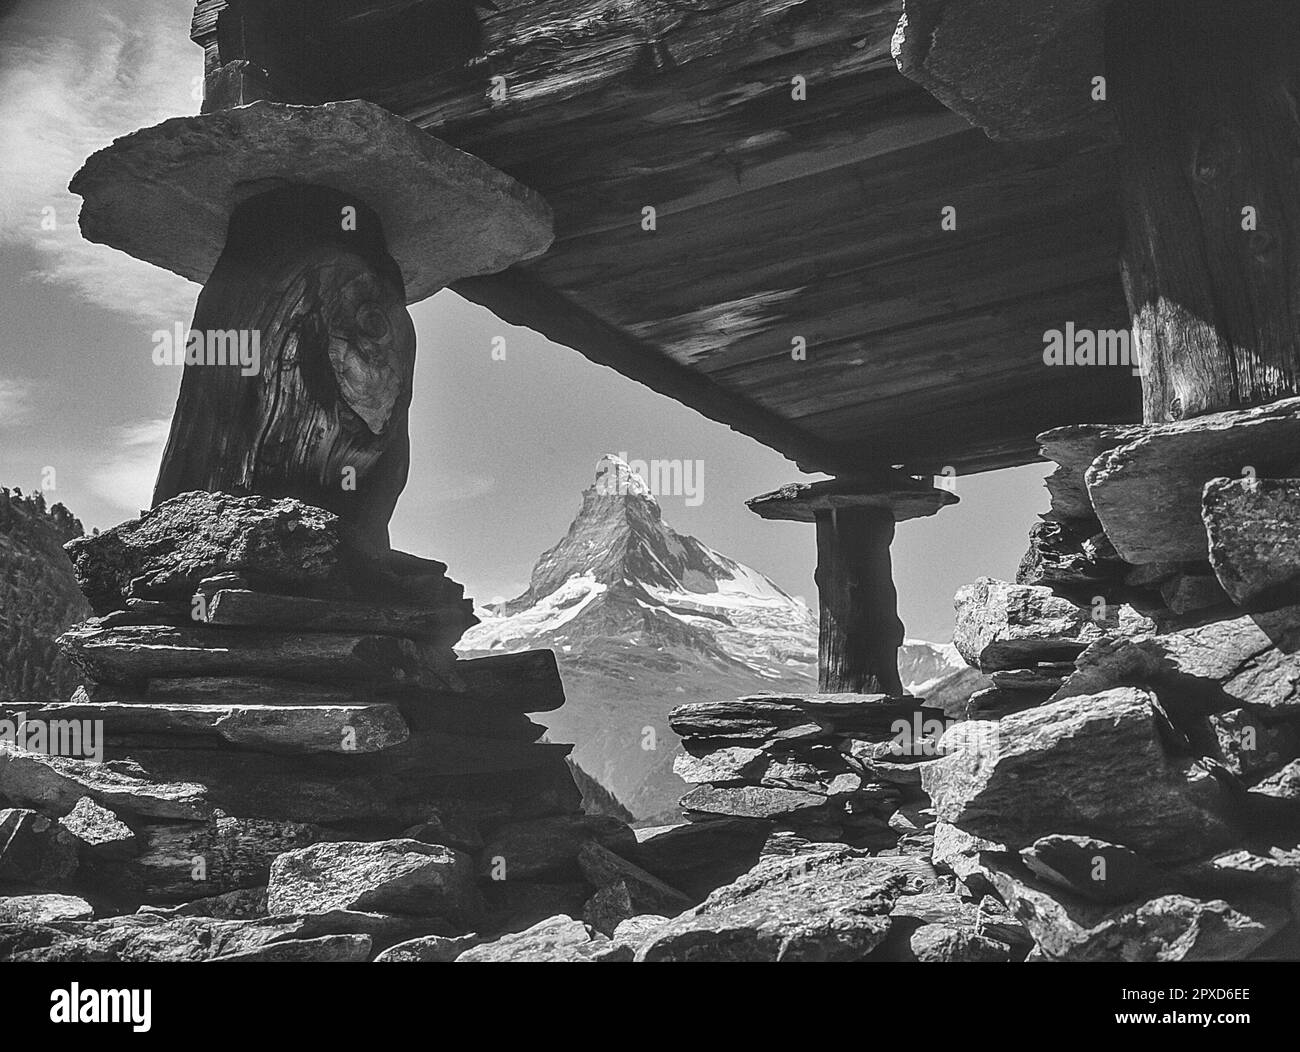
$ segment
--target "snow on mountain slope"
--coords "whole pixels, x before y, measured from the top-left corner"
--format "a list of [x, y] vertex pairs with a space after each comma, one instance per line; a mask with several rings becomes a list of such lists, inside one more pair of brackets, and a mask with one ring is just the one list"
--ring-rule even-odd
[[769, 680], [811, 676], [816, 668], [817, 620], [802, 602], [792, 597], [759, 572], [721, 554], [691, 536], [680, 535], [663, 521], [660, 507], [645, 482], [617, 457], [605, 456], [599, 464], [596, 480], [583, 494], [583, 504], [563, 540], [539, 558], [527, 592], [499, 608], [479, 611], [481, 622], [461, 639], [461, 651], [507, 651], [547, 646], [572, 655], [610, 637], [630, 639], [652, 646], [669, 642], [723, 665], [734, 665]]
[[[509, 602], [476, 611], [482, 622], [467, 632], [456, 649], [466, 656], [546, 648], [556, 651], [568, 698], [561, 710], [541, 716], [553, 739], [575, 742], [574, 759], [641, 819], [675, 815], [676, 800], [688, 789], [670, 770], [677, 739], [666, 723], [669, 710], [685, 702], [724, 700], [762, 691], [816, 691], [817, 614], [759, 572], [668, 526], [649, 486], [618, 457], [602, 457], [594, 483], [583, 492], [581, 508], [561, 540], [537, 559], [527, 591]], [[920, 694], [971, 674], [953, 648], [910, 639], [899, 652], [903, 684]]]

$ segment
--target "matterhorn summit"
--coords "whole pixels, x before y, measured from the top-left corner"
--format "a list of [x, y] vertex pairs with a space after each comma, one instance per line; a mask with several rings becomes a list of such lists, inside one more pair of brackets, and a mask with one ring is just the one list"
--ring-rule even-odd
[[[817, 615], [762, 574], [666, 524], [655, 492], [698, 493], [700, 467], [652, 461], [643, 475], [642, 462], [607, 454], [599, 460], [593, 482], [582, 494], [581, 506], [563, 538], [537, 559], [527, 590], [513, 600], [478, 612], [482, 622], [464, 634], [457, 649], [465, 656], [548, 648], [556, 651], [569, 701], [544, 719], [554, 739], [577, 743], [573, 757], [640, 818], [671, 812], [686, 787], [670, 770], [677, 739], [666, 723], [669, 710], [686, 702], [730, 699], [761, 691], [816, 690]], [[933, 685], [965, 665], [949, 649], [911, 640], [899, 655], [903, 681]]]
[[775, 682], [793, 678], [802, 682], [816, 671], [817, 621], [803, 602], [790, 596], [761, 573], [711, 549], [693, 537], [679, 534], [664, 522], [650, 483], [620, 458], [607, 454], [599, 461], [594, 482], [582, 495], [582, 505], [563, 539], [537, 560], [527, 592], [485, 614], [482, 623], [464, 636], [459, 648], [481, 652], [551, 647], [564, 654], [598, 657], [609, 647], [642, 646], [692, 664], [702, 660], [723, 669], [737, 669]]

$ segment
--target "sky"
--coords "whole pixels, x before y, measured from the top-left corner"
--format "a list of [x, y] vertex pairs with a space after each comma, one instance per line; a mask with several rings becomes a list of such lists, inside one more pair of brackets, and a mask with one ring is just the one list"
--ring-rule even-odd
[[[179, 369], [154, 365], [152, 332], [189, 323], [199, 286], [79, 236], [76, 219], [80, 201], [65, 187], [86, 156], [130, 131], [199, 110], [202, 52], [187, 39], [193, 0], [0, 0], [0, 320], [0, 483], [65, 503], [89, 529], [109, 527], [147, 508], [179, 386]], [[815, 605], [813, 527], [760, 520], [744, 507], [744, 500], [805, 476], [779, 454], [527, 329], [505, 325], [486, 310], [445, 291], [411, 308], [419, 346], [411, 417], [412, 470], [392, 524], [393, 546], [448, 563], [450, 573], [482, 604], [522, 593], [536, 557], [562, 536], [603, 453], [625, 453], [634, 458], [703, 462], [702, 498], [660, 496], [665, 521], [765, 573], [785, 590]], [[900, 524], [893, 551], [900, 614], [910, 636], [944, 643], [951, 638], [953, 593], [980, 574], [1012, 578], [1036, 514], [1047, 509], [1043, 464], [955, 480], [961, 503], [930, 518]], [[505, 337], [505, 357], [491, 353], [496, 337]]]

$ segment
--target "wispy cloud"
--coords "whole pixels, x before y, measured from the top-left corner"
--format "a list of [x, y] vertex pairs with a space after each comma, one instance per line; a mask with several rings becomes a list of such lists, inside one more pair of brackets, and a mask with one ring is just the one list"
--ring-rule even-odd
[[0, 377], [0, 431], [26, 420], [31, 411], [31, 391], [29, 385]]
[[497, 486], [496, 480], [489, 476], [482, 476], [464, 472], [438, 471], [434, 473], [432, 488], [427, 497], [428, 503], [437, 505], [475, 499], [493, 491]]
[[170, 420], [163, 418], [121, 427], [113, 437], [108, 451], [98, 459], [90, 473], [90, 489], [108, 503], [133, 515], [150, 506], [154, 486], [170, 427]]
[[81, 200], [67, 191], [67, 183], [88, 155], [117, 137], [176, 115], [196, 112], [193, 83], [202, 68], [201, 52], [188, 40], [189, 4], [166, 0], [116, 0], [110, 5], [53, 5], [44, 0], [26, 0], [4, 21], [0, 49], [0, 140], [6, 144], [0, 156], [0, 239], [35, 249], [40, 267], [32, 277], [68, 286], [88, 301], [151, 323], [191, 314], [197, 286], [160, 269], [81, 238], [76, 222]]

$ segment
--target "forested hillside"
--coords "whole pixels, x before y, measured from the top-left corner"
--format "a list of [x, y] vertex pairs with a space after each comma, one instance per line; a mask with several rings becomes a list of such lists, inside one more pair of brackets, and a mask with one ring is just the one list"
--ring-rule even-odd
[[43, 495], [24, 496], [20, 490], [0, 487], [0, 699], [20, 701], [67, 701], [80, 681], [80, 674], [58, 652], [54, 640], [65, 628], [91, 613], [75, 582], [69, 561], [61, 545], [83, 533], [82, 525], [61, 503], [48, 508]]

